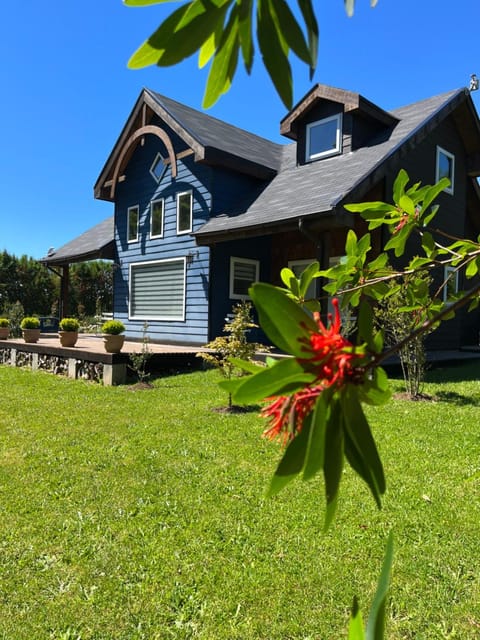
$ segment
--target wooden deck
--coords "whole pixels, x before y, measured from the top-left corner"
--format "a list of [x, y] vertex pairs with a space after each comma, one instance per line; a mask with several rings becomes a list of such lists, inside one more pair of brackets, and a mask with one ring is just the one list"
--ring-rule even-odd
[[[0, 364], [8, 364], [12, 366], [29, 366], [33, 369], [49, 371], [53, 373], [100, 382], [106, 385], [122, 384], [126, 382], [131, 353], [142, 352], [142, 343], [125, 340], [121, 354], [110, 354], [105, 352], [102, 337], [90, 334], [80, 334], [75, 347], [69, 348], [62, 347], [57, 334], [44, 333], [36, 344], [25, 343], [22, 338], [10, 338], [6, 340], [0, 340]], [[148, 349], [151, 354], [148, 361], [148, 368], [157, 371], [166, 371], [174, 369], [197, 368], [201, 367], [201, 360], [195, 355], [204, 349], [199, 346], [148, 343]]]

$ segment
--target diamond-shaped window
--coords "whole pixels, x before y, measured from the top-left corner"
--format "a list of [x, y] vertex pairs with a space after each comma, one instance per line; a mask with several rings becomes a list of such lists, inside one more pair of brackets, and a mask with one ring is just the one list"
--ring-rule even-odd
[[159, 183], [164, 175], [167, 169], [167, 165], [165, 164], [165, 160], [161, 153], [157, 153], [154, 161], [150, 169], [150, 173], [157, 183]]

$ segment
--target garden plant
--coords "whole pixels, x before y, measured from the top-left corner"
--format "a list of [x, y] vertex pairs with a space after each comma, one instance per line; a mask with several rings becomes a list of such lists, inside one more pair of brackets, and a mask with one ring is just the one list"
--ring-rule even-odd
[[[381, 365], [386, 358], [405, 349], [469, 302], [471, 308], [478, 305], [480, 286], [478, 282], [468, 291], [457, 293], [453, 299], [443, 294], [457, 271], [464, 270], [467, 279], [476, 278], [480, 267], [480, 244], [470, 240], [448, 236], [433, 226], [438, 207], [433, 201], [450, 183], [445, 177], [433, 186], [409, 185], [409, 176], [402, 169], [394, 182], [393, 204], [375, 202], [347, 205], [347, 209], [361, 214], [371, 230], [385, 224], [391, 233], [382, 253], [370, 260], [370, 233], [359, 239], [353, 231], [348, 232], [344, 260], [327, 271], [321, 271], [318, 264], [312, 265], [298, 280], [292, 273], [282, 274], [285, 288], [263, 283], [254, 284], [249, 291], [258, 313], [261, 327], [276, 346], [293, 357], [288, 359], [270, 360], [267, 368], [232, 358], [233, 363], [251, 374], [247, 377], [223, 382], [221, 386], [232, 393], [234, 401], [248, 403], [269, 402], [262, 412], [268, 423], [264, 436], [271, 439], [279, 439], [285, 451], [271, 481], [268, 494], [274, 496], [297, 476], [307, 481], [319, 473], [323, 473], [325, 500], [324, 528], [328, 530], [336, 511], [346, 461], [367, 485], [378, 507], [387, 488], [383, 465], [363, 405], [381, 406], [391, 398], [389, 379]], [[407, 311], [415, 315], [415, 325], [395, 344], [384, 350], [383, 332], [375, 327], [374, 305], [399, 292], [403, 284], [397, 280], [408, 277], [410, 302]], [[334, 312], [325, 324], [318, 311], [311, 316], [304, 307], [302, 292], [307, 289], [312, 279], [321, 276], [328, 278], [331, 283], [324, 288], [332, 294], [340, 294], [343, 304], [355, 308], [357, 313], [357, 329], [355, 342], [342, 335], [338, 298], [333, 299]], [[404, 270], [393, 272], [389, 265], [391, 252], [397, 259], [404, 255], [411, 234], [418, 234], [423, 254], [414, 256]], [[448, 266], [453, 268], [432, 297], [425, 276], [425, 270]], [[383, 638], [383, 626], [381, 630], [367, 630], [367, 638]]]

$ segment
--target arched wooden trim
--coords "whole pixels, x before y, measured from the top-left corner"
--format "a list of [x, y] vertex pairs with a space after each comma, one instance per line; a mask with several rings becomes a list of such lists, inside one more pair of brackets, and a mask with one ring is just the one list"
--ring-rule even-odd
[[172, 177], [177, 177], [177, 170], [176, 159], [172, 143], [167, 133], [159, 127], [154, 125], [147, 125], [141, 127], [132, 134], [125, 143], [118, 158], [113, 175], [110, 193], [110, 198], [113, 199], [115, 194], [115, 190], [122, 164], [129, 149], [137, 139], [147, 134], [155, 135], [160, 138], [167, 148], [168, 156], [172, 169]]

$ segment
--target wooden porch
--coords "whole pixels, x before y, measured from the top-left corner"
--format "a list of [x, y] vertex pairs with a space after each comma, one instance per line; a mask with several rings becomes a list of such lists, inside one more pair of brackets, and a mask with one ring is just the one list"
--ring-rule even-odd
[[[6, 340], [0, 340], [0, 364], [15, 366], [28, 366], [35, 370], [42, 370], [76, 379], [84, 379], [110, 385], [124, 384], [127, 380], [131, 353], [139, 353], [142, 349], [142, 343], [126, 340], [120, 354], [105, 353], [102, 336], [91, 334], [80, 334], [75, 347], [69, 348], [62, 347], [57, 334], [43, 333], [37, 343], [26, 343], [20, 338], [10, 338]], [[203, 362], [195, 355], [204, 348], [187, 345], [175, 345], [157, 344], [148, 342], [148, 350], [151, 355], [148, 361], [148, 370], [159, 371], [167, 371], [177, 369], [199, 368]]]

